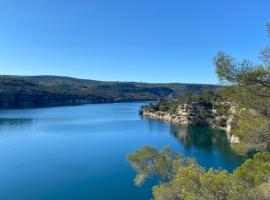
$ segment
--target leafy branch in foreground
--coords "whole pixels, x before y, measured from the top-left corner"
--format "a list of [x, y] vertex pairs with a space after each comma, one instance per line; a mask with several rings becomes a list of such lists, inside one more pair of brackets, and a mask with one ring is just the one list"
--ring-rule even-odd
[[160, 179], [160, 184], [153, 187], [153, 195], [155, 200], [240, 200], [266, 200], [270, 198], [270, 152], [257, 153], [252, 159], [249, 159], [232, 173], [230, 173], [225, 170], [210, 169], [206, 170], [198, 164], [192, 159], [186, 159], [180, 154], [171, 150], [168, 146], [159, 151], [154, 148], [149, 146], [146, 146], [136, 151], [128, 156], [129, 161], [137, 173], [135, 180], [135, 185], [141, 185], [145, 180], [154, 176], [158, 176]]
[[167, 181], [171, 180], [174, 175], [176, 174], [178, 168], [182, 163], [183, 165], [183, 157], [179, 154], [175, 152], [171, 151], [170, 147], [166, 147], [159, 151], [154, 148], [150, 146], [145, 146], [145, 147], [135, 152], [128, 155], [128, 159], [130, 163], [137, 173], [137, 175], [134, 181], [137, 186], [143, 184], [145, 180], [151, 177], [156, 175], [160, 177], [162, 180]]

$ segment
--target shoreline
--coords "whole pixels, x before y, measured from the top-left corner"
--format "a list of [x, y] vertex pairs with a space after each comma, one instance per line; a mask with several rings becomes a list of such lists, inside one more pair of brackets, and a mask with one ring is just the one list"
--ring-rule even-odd
[[133, 101], [122, 101], [100, 102], [96, 102], [76, 104], [57, 105], [40, 106], [29, 106], [21, 107], [23, 106], [15, 107], [0, 107], [0, 111], [3, 110], [10, 110], [23, 109], [27, 109], [44, 108], [51, 108], [64, 107], [81, 106], [90, 105], [107, 104], [125, 103], [143, 103], [156, 102], [152, 100], [135, 100]]
[[[160, 111], [152, 112], [154, 111], [146, 111], [145, 109], [141, 109], [140, 108], [139, 113], [143, 118], [147, 119], [160, 120], [160, 121], [174, 125], [183, 126], [187, 127], [188, 126], [199, 126], [197, 125], [192, 125], [188, 119], [189, 114], [187, 113], [186, 112], [183, 116], [179, 115], [171, 114], [166, 112]], [[201, 126], [204, 127], [208, 127], [213, 129], [217, 129], [225, 131], [229, 142], [233, 145], [237, 144], [240, 142], [240, 138], [231, 134], [232, 125], [231, 124], [233, 117], [229, 117], [227, 120], [226, 127], [218, 126], [217, 126], [214, 124], [206, 126]]]

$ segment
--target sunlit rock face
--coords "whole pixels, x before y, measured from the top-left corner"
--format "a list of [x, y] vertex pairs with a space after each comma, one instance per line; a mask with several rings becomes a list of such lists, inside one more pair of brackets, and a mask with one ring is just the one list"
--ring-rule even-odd
[[240, 140], [239, 137], [232, 135], [230, 139], [231, 144], [239, 144]]
[[219, 128], [230, 131], [232, 125], [233, 119], [234, 121], [233, 116], [221, 115], [217, 115], [217, 110], [210, 107], [205, 106], [201, 106], [201, 105], [195, 102], [191, 102], [193, 103], [179, 105], [175, 112], [175, 113], [172, 114], [167, 112], [161, 111], [153, 111], [145, 109], [142, 110], [141, 113], [144, 117], [148, 117], [150, 118], [163, 120], [168, 122], [185, 126], [189, 125], [200, 126], [205, 126], [213, 128]]

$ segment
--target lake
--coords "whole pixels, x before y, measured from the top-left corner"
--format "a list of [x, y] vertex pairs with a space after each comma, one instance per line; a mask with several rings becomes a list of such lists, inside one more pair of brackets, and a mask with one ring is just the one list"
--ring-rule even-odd
[[169, 124], [154, 120], [142, 119], [138, 114], [139, 107], [146, 103], [117, 103], [113, 104], [97, 104], [80, 106], [45, 108], [0, 110], [0, 199], [7, 200], [90, 200], [106, 200], [110, 199], [123, 200], [146, 200], [151, 198], [151, 181], [140, 187], [134, 187], [133, 182], [135, 173], [127, 161], [127, 155], [146, 144], [159, 148], [169, 145], [175, 150], [186, 156], [195, 158], [200, 164], [206, 167], [224, 168], [231, 171], [241, 164], [242, 159], [232, 152], [224, 131], [206, 128], [173, 126]]

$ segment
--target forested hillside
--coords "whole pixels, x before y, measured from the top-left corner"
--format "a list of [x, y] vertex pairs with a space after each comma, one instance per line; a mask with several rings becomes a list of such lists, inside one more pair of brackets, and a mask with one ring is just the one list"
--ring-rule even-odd
[[50, 76], [0, 76], [0, 108], [31, 107], [56, 106], [61, 105], [73, 105], [91, 103], [120, 102], [151, 100], [156, 100], [160, 98], [173, 97], [177, 97], [187, 93], [201, 94], [205, 90], [214, 91], [219, 87], [215, 85], [193, 84], [172, 83], [168, 84], [157, 84], [128, 82], [110, 82], [90, 80], [72, 78], [68, 77]]

